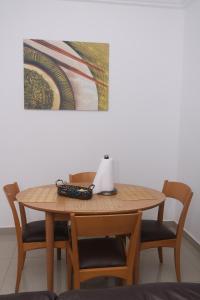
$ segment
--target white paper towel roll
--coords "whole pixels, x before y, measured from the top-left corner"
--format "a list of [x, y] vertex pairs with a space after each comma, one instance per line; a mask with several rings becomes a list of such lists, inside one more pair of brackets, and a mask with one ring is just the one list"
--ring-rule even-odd
[[[98, 193], [102, 192], [113, 191], [114, 187], [113, 180], [113, 159], [108, 157], [109, 156], [104, 156], [104, 157], [101, 161], [95, 177], [93, 183], [95, 186], [93, 190], [93, 193]], [[109, 158], [106, 158], [107, 157]]]

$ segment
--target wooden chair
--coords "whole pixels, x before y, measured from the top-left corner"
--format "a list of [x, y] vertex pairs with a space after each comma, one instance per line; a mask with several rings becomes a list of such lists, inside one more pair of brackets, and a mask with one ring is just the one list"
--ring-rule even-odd
[[193, 194], [190, 187], [184, 183], [176, 182], [172, 182], [165, 180], [162, 192], [167, 196], [165, 197], [173, 198], [177, 200], [182, 203], [182, 208], [177, 227], [176, 232], [170, 229], [163, 223], [164, 207], [164, 202], [160, 205], [158, 211], [157, 220], [142, 220], [141, 231], [141, 250], [152, 248], [158, 248], [158, 252], [160, 263], [164, 262], [163, 261], [163, 257], [162, 248], [167, 247], [174, 248], [174, 256], [177, 281], [181, 281], [180, 266], [180, 253], [181, 243], [185, 221], [188, 210], [191, 200]]
[[[30, 250], [40, 249], [41, 248], [46, 248], [45, 224], [45, 220], [39, 221], [35, 221], [28, 223], [27, 222], [26, 214], [25, 209], [22, 203], [18, 203], [19, 207], [20, 219], [15, 205], [16, 198], [16, 194], [20, 192], [19, 188], [17, 183], [16, 183], [5, 185], [3, 188], [12, 211], [13, 216], [15, 225], [17, 239], [18, 249], [17, 275], [16, 281], [15, 292], [18, 292], [23, 268], [26, 256], [26, 252]], [[67, 222], [63, 221], [55, 221], [54, 237], [55, 241], [54, 243], [54, 247], [60, 249], [62, 248], [69, 249], [68, 233]]]
[[[133, 273], [136, 255], [136, 251], [138, 250], [138, 246], [140, 233], [141, 212], [137, 213], [126, 214], [78, 216], [74, 214], [71, 214], [71, 227], [72, 249], [72, 259], [74, 288], [76, 289], [80, 288], [80, 284], [81, 282], [95, 277], [106, 276], [118, 277], [124, 280], [128, 286], [133, 283]], [[130, 240], [127, 249], [120, 235], [130, 235]], [[101, 237], [103, 236], [110, 236], [108, 237]], [[85, 239], [83, 237], [90, 237]], [[82, 239], [77, 238], [82, 237]]]
[[96, 172], [81, 172], [83, 173], [70, 174], [69, 177], [69, 183], [80, 183], [78, 182], [83, 183], [81, 182], [91, 183], [93, 182], [96, 175]]

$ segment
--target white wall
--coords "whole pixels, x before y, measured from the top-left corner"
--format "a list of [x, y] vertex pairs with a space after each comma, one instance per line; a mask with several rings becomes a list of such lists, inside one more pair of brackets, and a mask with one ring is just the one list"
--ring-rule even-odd
[[178, 172], [178, 177], [185, 182], [191, 185], [194, 193], [186, 223], [186, 229], [190, 235], [200, 243], [200, 167], [200, 1], [193, 0], [191, 4], [185, 11], [185, 26], [184, 49], [184, 59], [183, 82], [183, 98], [181, 110], [181, 125], [179, 165]]
[[[0, 179], [1, 187], [5, 184], [17, 180], [22, 188], [54, 182], [58, 178], [64, 178], [71, 172], [76, 172], [82, 170], [96, 170], [100, 160], [104, 153], [110, 153], [115, 161], [116, 181], [144, 185], [161, 190], [164, 178], [176, 179], [177, 173], [180, 95], [181, 87], [183, 22], [183, 11], [174, 9], [99, 4], [57, 1], [7, 0], [0, 1], [0, 32], [1, 40], [0, 55], [1, 59], [0, 86], [1, 95], [0, 126], [1, 153], [0, 158]], [[44, 39], [106, 42], [110, 43], [110, 85], [109, 112], [41, 111], [28, 111], [23, 108], [23, 38], [37, 38]], [[10, 212], [1, 188], [0, 195], [0, 227], [12, 225]]]

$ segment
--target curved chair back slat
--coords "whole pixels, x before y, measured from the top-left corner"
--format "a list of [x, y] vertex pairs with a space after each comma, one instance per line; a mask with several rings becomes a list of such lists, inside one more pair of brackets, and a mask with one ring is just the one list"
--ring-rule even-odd
[[190, 187], [187, 185], [183, 183], [179, 182], [167, 181], [167, 179], [164, 183], [163, 190], [162, 192], [166, 195], [167, 198], [172, 198], [179, 201], [182, 205], [182, 209], [179, 217], [177, 229], [177, 238], [180, 238], [179, 235], [182, 235], [185, 222], [188, 210], [193, 194], [193, 193]]
[[[15, 225], [16, 232], [18, 244], [22, 243], [22, 229], [21, 225], [22, 221], [20, 223], [20, 221], [17, 210], [15, 204], [17, 192], [18, 193], [20, 192], [18, 184], [15, 182], [16, 183], [5, 185], [3, 188], [9, 204], [11, 208]], [[24, 216], [23, 218], [23, 222], [27, 221], [26, 220], [25, 211], [23, 206], [21, 204], [19, 208], [20, 210], [20, 214]]]
[[69, 177], [69, 183], [80, 183], [78, 182], [82, 183], [86, 182], [87, 183], [91, 183], [93, 182], [96, 175], [96, 172], [81, 172], [83, 173], [70, 174]]

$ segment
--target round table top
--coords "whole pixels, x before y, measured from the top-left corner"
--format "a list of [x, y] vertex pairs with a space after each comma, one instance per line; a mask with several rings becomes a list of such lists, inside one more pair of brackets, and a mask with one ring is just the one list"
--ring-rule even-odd
[[123, 213], [132, 212], [138, 210], [144, 210], [152, 208], [157, 206], [165, 200], [165, 195], [158, 191], [148, 188], [139, 186], [124, 184], [115, 184], [117, 191], [117, 195], [107, 196], [95, 194], [90, 200], [81, 200], [57, 195], [57, 187], [54, 185], [49, 185], [30, 188], [27, 189], [18, 193], [16, 197], [18, 201], [23, 203], [26, 206], [36, 210], [52, 212], [59, 213], [67, 213], [90, 214], [100, 214], [119, 213]]

